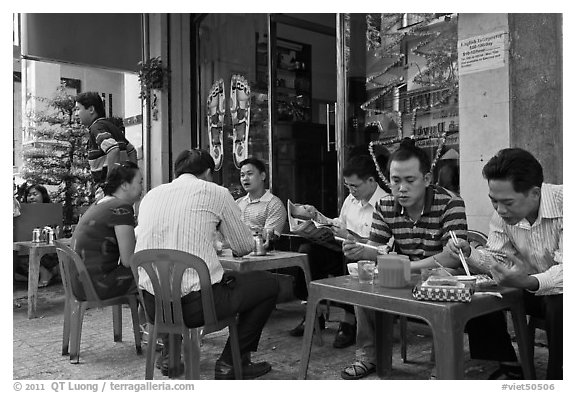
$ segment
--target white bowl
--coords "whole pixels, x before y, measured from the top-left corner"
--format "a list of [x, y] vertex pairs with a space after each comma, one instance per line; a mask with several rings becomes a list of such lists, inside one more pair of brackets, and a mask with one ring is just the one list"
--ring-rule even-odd
[[458, 281], [463, 282], [471, 282], [476, 283], [476, 276], [461, 275], [458, 275], [454, 276]]
[[356, 262], [352, 262], [347, 264], [348, 273], [353, 277], [358, 277], [358, 267]]

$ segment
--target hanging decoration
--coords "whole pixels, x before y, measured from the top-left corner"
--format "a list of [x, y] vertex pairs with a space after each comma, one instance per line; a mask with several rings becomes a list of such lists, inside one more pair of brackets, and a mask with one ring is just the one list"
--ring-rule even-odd
[[[378, 90], [375, 94], [361, 105], [361, 109], [370, 112], [383, 115], [392, 120], [399, 130], [399, 136], [402, 136], [402, 112], [391, 109], [383, 105], [377, 105], [378, 100], [394, 92], [395, 88], [406, 83], [402, 75], [395, 75], [389, 72], [405, 65], [407, 52], [402, 50], [403, 41], [407, 39], [416, 40], [416, 45], [410, 50], [412, 54], [425, 58], [427, 66], [422, 69], [414, 62], [419, 71], [413, 78], [413, 82], [429, 89], [446, 89], [445, 93], [426, 104], [421, 104], [411, 109], [412, 114], [411, 130], [414, 134], [418, 112], [428, 110], [433, 107], [444, 103], [458, 89], [457, 64], [457, 41], [451, 33], [453, 26], [456, 22], [455, 18], [444, 17], [445, 26], [441, 29], [429, 29], [431, 22], [438, 19], [437, 14], [430, 13], [418, 14], [399, 14], [366, 14], [366, 44], [368, 52], [381, 59], [386, 65], [381, 69], [367, 76], [366, 80], [367, 90]], [[416, 22], [402, 26], [405, 17]], [[384, 82], [379, 82], [383, 77], [387, 77]]]
[[[368, 148], [370, 155], [375, 164], [377, 172], [380, 178], [385, 185], [390, 189], [390, 184], [379, 165], [374, 150], [374, 146], [391, 146], [400, 142], [405, 138], [399, 137], [386, 140], [370, 141]], [[443, 149], [446, 143], [446, 140], [449, 135], [454, 133], [456, 131], [445, 131], [438, 135], [430, 136], [430, 135], [418, 137], [413, 136], [409, 137], [415, 141], [426, 140], [432, 138], [439, 138], [438, 148], [437, 149], [434, 157], [431, 163], [430, 173], [432, 173], [440, 158]]]
[[[451, 97], [457, 94], [458, 86], [457, 57], [456, 18], [431, 13], [415, 14], [383, 14], [366, 14], [366, 50], [381, 61], [382, 67], [366, 76], [366, 90], [375, 92], [361, 105], [361, 109], [377, 115], [383, 115], [392, 121], [398, 128], [397, 136], [390, 139], [369, 142], [369, 151], [377, 169], [379, 177], [386, 186], [390, 185], [378, 163], [374, 151], [374, 145], [389, 146], [399, 143], [404, 137], [403, 112], [410, 120], [411, 139], [417, 141], [438, 138], [438, 146], [431, 164], [431, 171], [435, 169], [448, 135], [456, 132], [452, 130], [417, 136], [416, 132], [418, 115], [423, 112], [428, 112], [433, 108], [448, 103]], [[392, 105], [382, 105], [381, 100], [392, 94], [398, 94], [398, 89], [410, 83], [412, 90], [427, 90], [433, 92], [425, 99], [417, 100], [395, 111]], [[406, 58], [409, 54], [425, 59], [425, 65], [421, 67], [422, 62], [411, 62]], [[405, 78], [407, 68], [418, 69], [410, 81]], [[411, 49], [406, 43], [411, 42]], [[414, 89], [414, 85], [421, 88]]]

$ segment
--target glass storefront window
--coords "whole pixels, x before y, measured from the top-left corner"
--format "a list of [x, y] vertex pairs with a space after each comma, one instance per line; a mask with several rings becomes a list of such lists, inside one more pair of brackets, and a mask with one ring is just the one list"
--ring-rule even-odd
[[64, 206], [64, 222], [68, 224], [75, 223], [79, 215], [92, 202], [94, 195], [92, 180], [88, 165], [86, 146], [88, 134], [86, 128], [80, 125], [74, 115], [75, 96], [80, 92], [95, 91], [100, 94], [104, 103], [107, 118], [112, 118], [121, 129], [123, 124], [125, 136], [137, 150], [139, 167], [144, 168], [143, 143], [142, 106], [139, 97], [140, 86], [136, 74], [54, 62], [24, 59], [18, 62], [18, 69], [14, 71], [22, 82], [14, 84], [14, 99], [19, 108], [19, 118], [14, 121], [14, 152], [19, 156], [14, 159], [14, 183], [23, 187], [23, 183], [45, 185], [53, 202], [61, 202]]
[[228, 188], [235, 199], [244, 193], [240, 184], [238, 163], [249, 156], [261, 159], [270, 170], [268, 123], [268, 57], [267, 14], [208, 14], [199, 23], [197, 56], [199, 71], [200, 120], [199, 144], [201, 148], [209, 150], [216, 163], [215, 181]]
[[380, 157], [381, 170], [385, 173], [386, 156], [397, 147], [398, 141], [404, 137], [413, 137], [436, 163], [433, 174], [436, 182], [458, 194], [459, 143], [457, 45], [457, 14], [413, 14], [400, 13], [396, 14], [343, 14], [344, 62], [347, 91], [346, 114], [346, 126], [343, 134], [346, 159], [357, 146], [366, 146], [371, 140], [375, 155]]

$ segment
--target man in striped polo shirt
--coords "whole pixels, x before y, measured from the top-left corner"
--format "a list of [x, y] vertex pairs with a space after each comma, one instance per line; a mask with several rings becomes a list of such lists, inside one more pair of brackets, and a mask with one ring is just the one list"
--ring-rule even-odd
[[236, 201], [242, 213], [242, 221], [247, 225], [255, 232], [261, 231], [265, 228], [273, 229], [275, 237], [280, 236], [284, 229], [287, 217], [287, 211], [280, 199], [265, 188], [265, 181], [267, 174], [265, 165], [261, 160], [251, 157], [240, 162], [240, 179], [242, 186], [247, 193], [244, 197], [240, 197]]
[[[471, 266], [484, 273], [491, 273], [499, 285], [524, 289], [524, 303], [528, 314], [544, 319], [549, 353], [546, 379], [563, 379], [563, 186], [543, 183], [543, 168], [532, 154], [520, 148], [508, 148], [502, 150], [489, 160], [483, 169], [483, 176], [488, 180], [489, 196], [495, 211], [491, 221], [487, 244], [484, 249], [473, 249], [466, 241], [460, 240], [457, 246], [452, 243], [448, 247], [455, 256], [461, 248]], [[510, 340], [505, 320], [480, 317], [468, 325], [471, 354], [477, 351], [490, 358], [502, 361], [507, 360], [501, 352], [499, 341]], [[502, 363], [500, 368], [492, 375], [492, 379], [516, 379], [522, 377], [520, 365]]]
[[111, 168], [113, 164], [128, 160], [135, 163], [137, 162], [136, 151], [134, 147], [126, 138], [118, 127], [111, 121], [105, 118], [105, 112], [104, 103], [97, 92], [84, 92], [79, 94], [76, 98], [75, 110], [80, 122], [89, 129], [88, 150], [88, 161], [95, 185], [97, 189], [97, 198], [102, 186], [106, 179], [108, 168]]
[[[378, 246], [386, 244], [394, 236], [396, 252], [410, 257], [412, 271], [418, 271], [423, 268], [436, 266], [437, 262], [447, 267], [457, 268], [461, 263], [445, 248], [450, 238], [449, 231], [453, 231], [460, 239], [467, 239], [467, 227], [464, 201], [460, 197], [451, 195], [443, 188], [431, 185], [431, 163], [426, 153], [414, 144], [414, 140], [406, 138], [401, 143], [399, 147], [391, 156], [389, 162], [391, 195], [382, 198], [375, 208], [373, 217], [369, 243]], [[357, 329], [357, 338], [356, 361], [341, 372], [342, 379], [358, 379], [366, 376], [375, 371], [374, 311], [356, 307]], [[376, 260], [377, 251], [357, 245], [352, 239], [347, 239], [343, 244], [343, 251], [346, 257], [353, 260], [367, 259]]]

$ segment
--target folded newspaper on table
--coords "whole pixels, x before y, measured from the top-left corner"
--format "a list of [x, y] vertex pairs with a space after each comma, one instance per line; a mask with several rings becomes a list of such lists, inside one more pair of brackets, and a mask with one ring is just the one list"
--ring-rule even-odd
[[[288, 199], [288, 219], [290, 231], [295, 234], [315, 242], [335, 251], [342, 251], [341, 243], [335, 239], [331, 227], [333, 226], [332, 219], [328, 218], [321, 213], [317, 211], [314, 217], [309, 217], [308, 213], [303, 210], [302, 205], [298, 204], [294, 204]], [[348, 232], [354, 236], [359, 242], [364, 240], [357, 234], [349, 230]]]

